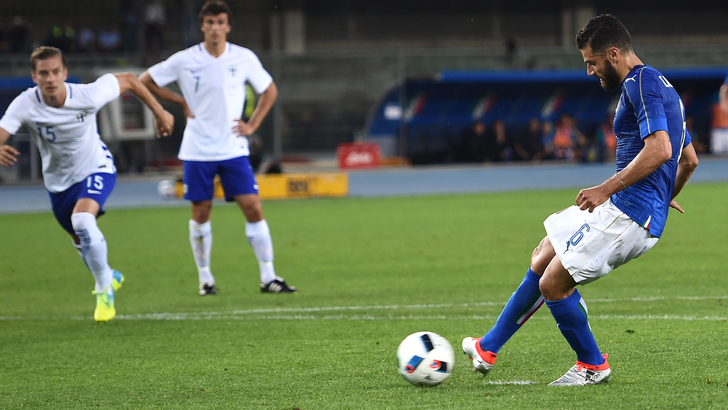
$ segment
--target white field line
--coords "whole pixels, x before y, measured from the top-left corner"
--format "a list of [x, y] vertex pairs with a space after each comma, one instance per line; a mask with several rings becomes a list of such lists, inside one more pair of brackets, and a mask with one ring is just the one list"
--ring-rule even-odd
[[541, 382], [524, 380], [525, 381], [499, 381], [489, 380], [484, 382], [486, 383], [484, 384], [493, 385], [526, 385], [537, 384], [541, 384]]
[[[496, 319], [498, 315], [478, 315], [444, 314], [442, 310], [453, 309], [465, 309], [481, 307], [502, 307], [507, 302], [478, 302], [457, 304], [453, 303], [433, 304], [351, 306], [336, 306], [285, 308], [269, 308], [221, 311], [184, 312], [174, 313], [155, 313], [132, 315], [117, 315], [115, 319], [126, 320], [293, 320], [459, 320], [484, 320]], [[728, 317], [716, 316], [670, 315], [590, 315], [591, 319], [616, 320], [668, 320], [691, 321], [728, 321]], [[685, 296], [671, 297], [656, 296], [615, 299], [590, 299], [587, 304], [604, 303], [644, 302], [679, 300], [701, 301], [706, 300], [728, 300], [728, 296]], [[367, 314], [354, 312], [391, 311], [412, 311], [427, 310], [429, 314], [420, 315], [406, 314]], [[57, 317], [0, 317], [0, 321], [60, 319]], [[530, 319], [540, 319], [553, 320], [550, 316], [539, 315]], [[77, 316], [73, 320], [88, 320], [87, 316]], [[318, 313], [330, 313], [323, 315]]]

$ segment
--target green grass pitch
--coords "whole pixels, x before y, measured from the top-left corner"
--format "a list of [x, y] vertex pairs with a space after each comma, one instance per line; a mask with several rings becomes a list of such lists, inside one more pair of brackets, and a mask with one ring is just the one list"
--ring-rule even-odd
[[[541, 222], [551, 213], [572, 204], [578, 190], [382, 198], [325, 199], [265, 202], [264, 209], [274, 239], [276, 272], [300, 289], [297, 295], [260, 294], [257, 264], [245, 238], [242, 214], [233, 206], [216, 203], [212, 218], [214, 240], [212, 266], [221, 293], [213, 297], [198, 297], [196, 272], [188, 241], [188, 208], [111, 210], [99, 223], [109, 245], [109, 262], [128, 278], [117, 296], [117, 319], [103, 325], [93, 322], [92, 278], [51, 213], [0, 215], [0, 408], [80, 408], [385, 409], [455, 409], [468, 408], [529, 409], [728, 409], [728, 275], [724, 272], [728, 242], [728, 184], [690, 184], [678, 200], [687, 213], [672, 211], [664, 237], [652, 251], [580, 290], [590, 308], [591, 325], [602, 350], [609, 353], [614, 375], [609, 385], [557, 388], [546, 386], [573, 365], [575, 358], [545, 305], [501, 351], [497, 365], [488, 377], [471, 373], [469, 361], [460, 353], [461, 338], [487, 332], [527, 269], [531, 252], [545, 233]], [[396, 348], [406, 335], [424, 329], [446, 336], [457, 352], [452, 377], [434, 389], [410, 385], [397, 373]]]

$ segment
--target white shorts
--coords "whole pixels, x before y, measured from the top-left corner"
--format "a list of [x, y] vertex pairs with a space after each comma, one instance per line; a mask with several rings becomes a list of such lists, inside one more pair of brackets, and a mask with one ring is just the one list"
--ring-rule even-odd
[[595, 208], [593, 213], [581, 210], [575, 205], [549, 216], [544, 222], [548, 237], [563, 265], [578, 284], [586, 284], [598, 279], [625, 263], [644, 254], [656, 244], [659, 238], [651, 235], [648, 230], [638, 224], [615, 206], [610, 200]]

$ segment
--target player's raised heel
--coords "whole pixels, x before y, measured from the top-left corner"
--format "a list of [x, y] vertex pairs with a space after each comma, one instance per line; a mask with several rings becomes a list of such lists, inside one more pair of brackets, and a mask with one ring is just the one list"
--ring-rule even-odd
[[603, 354], [605, 362], [601, 365], [592, 365], [577, 361], [575, 365], [561, 377], [548, 385], [553, 386], [565, 386], [588, 385], [607, 383], [611, 377], [611, 369], [607, 361], [608, 354]]
[[125, 279], [122, 273], [116, 270], [112, 270], [113, 274], [112, 286], [114, 291], [114, 292], [119, 290], [122, 286], [123, 283]]
[[480, 338], [465, 337], [462, 342], [462, 350], [472, 361], [473, 371], [477, 371], [485, 375], [493, 368], [498, 354], [488, 351], [483, 351], [480, 346]]

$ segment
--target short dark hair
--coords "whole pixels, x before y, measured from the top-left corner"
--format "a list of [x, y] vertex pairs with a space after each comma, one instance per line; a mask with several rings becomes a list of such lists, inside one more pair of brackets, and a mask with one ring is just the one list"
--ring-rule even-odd
[[231, 23], [232, 21], [232, 16], [231, 11], [227, 3], [223, 1], [219, 0], [210, 0], [205, 3], [202, 7], [198, 15], [199, 24], [202, 25], [205, 15], [216, 15], [224, 13], [228, 15], [228, 22]]
[[45, 60], [52, 58], [56, 56], [60, 56], [62, 63], [63, 67], [66, 67], [66, 63], [65, 59], [61, 50], [55, 47], [49, 46], [42, 46], [35, 49], [32, 53], [30, 59], [31, 66], [33, 71], [35, 71], [38, 61]]
[[596, 53], [600, 53], [605, 51], [611, 47], [616, 47], [622, 52], [631, 51], [631, 37], [626, 27], [614, 16], [610, 14], [601, 14], [590, 19], [582, 29], [578, 33], [576, 37], [576, 46], [581, 50], [589, 46]]

